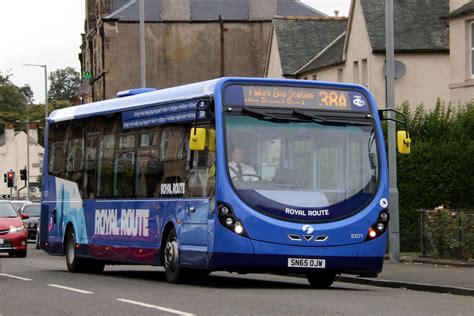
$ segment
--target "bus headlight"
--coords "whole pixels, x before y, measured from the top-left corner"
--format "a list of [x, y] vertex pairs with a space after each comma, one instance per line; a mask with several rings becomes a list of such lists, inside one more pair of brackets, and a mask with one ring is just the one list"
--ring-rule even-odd
[[389, 216], [388, 210], [386, 209], [379, 214], [377, 222], [375, 223], [369, 228], [367, 236], [365, 240], [365, 241], [372, 240], [382, 235], [386, 230], [388, 226]]
[[218, 206], [218, 217], [221, 224], [228, 229], [241, 236], [243, 236], [248, 237], [248, 236], [242, 224], [242, 221], [236, 217], [232, 210], [232, 208], [228, 205], [222, 204], [224, 203], [219, 203]]
[[383, 231], [385, 229], [385, 225], [382, 223], [378, 223], [376, 227], [378, 231]]
[[242, 225], [238, 222], [236, 224], [235, 222], [234, 231], [238, 234], [242, 234], [243, 230], [243, 229]]

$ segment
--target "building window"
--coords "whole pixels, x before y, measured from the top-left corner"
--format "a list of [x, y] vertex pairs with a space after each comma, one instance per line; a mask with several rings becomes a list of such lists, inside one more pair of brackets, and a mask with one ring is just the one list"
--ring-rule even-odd
[[343, 78], [343, 69], [341, 68], [337, 70], [337, 78], [338, 82], [342, 82], [344, 81]]
[[471, 34], [470, 52], [471, 56], [471, 78], [474, 78], [474, 22], [471, 22], [471, 30], [470, 28]]
[[312, 76], [312, 80], [316, 81], [317, 79], [317, 74], [313, 74]]
[[361, 64], [361, 76], [362, 76], [361, 80], [361, 84], [368, 88], [368, 66], [367, 59], [362, 59]]
[[353, 64], [353, 83], [354, 83], [358, 84], [359, 82], [359, 65], [358, 61], [354, 61]]
[[308, 80], [308, 77], [306, 76], [305, 75], [304, 80]]

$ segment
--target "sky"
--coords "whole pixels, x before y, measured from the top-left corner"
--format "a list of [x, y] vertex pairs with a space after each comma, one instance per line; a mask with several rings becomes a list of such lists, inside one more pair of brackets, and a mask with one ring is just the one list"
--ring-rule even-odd
[[[70, 66], [80, 72], [80, 63], [78, 57], [80, 52], [81, 36], [84, 31], [85, 7], [85, 0], [0, 0], [0, 71], [4, 74], [9, 73], [13, 75], [11, 79], [13, 83], [19, 86], [29, 84], [33, 90], [35, 103], [44, 103], [44, 68], [38, 67], [24, 66], [23, 64], [34, 64], [47, 65], [48, 74], [53, 71]], [[303, 0], [303, 2], [314, 7], [327, 15], [334, 15], [334, 10], [340, 10], [339, 16], [347, 16], [351, 0]]]

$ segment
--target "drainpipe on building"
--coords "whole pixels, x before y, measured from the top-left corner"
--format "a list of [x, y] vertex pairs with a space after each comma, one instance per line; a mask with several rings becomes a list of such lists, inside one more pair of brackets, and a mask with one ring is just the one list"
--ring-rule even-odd
[[220, 76], [223, 77], [224, 77], [225, 73], [225, 64], [224, 43], [224, 24], [221, 15], [219, 15], [220, 33], [221, 50], [220, 53]]

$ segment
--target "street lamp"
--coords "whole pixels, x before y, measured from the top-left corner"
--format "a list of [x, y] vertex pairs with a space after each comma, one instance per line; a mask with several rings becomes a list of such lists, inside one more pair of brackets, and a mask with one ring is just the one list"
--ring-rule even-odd
[[47, 119], [48, 115], [48, 96], [47, 77], [47, 65], [31, 64], [22, 64], [25, 66], [29, 66], [40, 67], [44, 68], [44, 72], [45, 90], [45, 120]]

